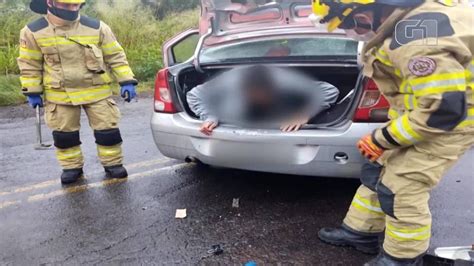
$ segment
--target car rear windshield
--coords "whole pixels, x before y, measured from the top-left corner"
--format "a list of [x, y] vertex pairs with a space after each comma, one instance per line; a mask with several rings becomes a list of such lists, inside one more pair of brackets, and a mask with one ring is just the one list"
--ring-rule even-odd
[[277, 58], [283, 60], [319, 60], [357, 60], [358, 48], [358, 42], [347, 39], [332, 37], [320, 38], [322, 37], [307, 37], [303, 38], [293, 38], [257, 40], [236, 43], [205, 48], [201, 54], [201, 62], [206, 63], [236, 61], [249, 61], [263, 59], [273, 59]]

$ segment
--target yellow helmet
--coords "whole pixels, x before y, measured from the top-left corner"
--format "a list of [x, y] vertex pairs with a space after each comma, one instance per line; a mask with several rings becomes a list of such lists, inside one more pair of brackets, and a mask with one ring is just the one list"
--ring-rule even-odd
[[316, 16], [321, 19], [320, 22], [326, 24], [329, 32], [333, 31], [337, 28], [348, 18], [352, 15], [355, 10], [361, 7], [367, 7], [374, 6], [374, 4], [381, 4], [394, 6], [401, 7], [410, 7], [417, 6], [423, 3], [425, 0], [313, 0], [313, 11]]
[[87, 1], [85, 0], [53, 0], [58, 3], [69, 4], [83, 4]]

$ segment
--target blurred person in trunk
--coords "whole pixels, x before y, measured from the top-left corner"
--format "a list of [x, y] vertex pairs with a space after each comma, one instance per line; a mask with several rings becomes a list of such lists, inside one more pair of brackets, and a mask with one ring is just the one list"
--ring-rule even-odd
[[280, 68], [261, 65], [237, 68], [221, 74], [209, 81], [192, 89], [187, 94], [187, 101], [191, 110], [203, 121], [200, 131], [206, 135], [211, 135], [214, 129], [221, 123], [225, 123], [244, 127], [279, 128], [284, 132], [291, 132], [298, 131], [314, 117], [333, 106], [339, 97], [339, 90], [331, 84], [311, 79], [302, 74], [295, 71]]

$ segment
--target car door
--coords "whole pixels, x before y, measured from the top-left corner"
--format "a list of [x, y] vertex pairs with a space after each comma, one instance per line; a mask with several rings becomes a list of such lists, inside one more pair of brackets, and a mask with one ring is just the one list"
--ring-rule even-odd
[[172, 38], [164, 43], [162, 51], [163, 51], [163, 57], [164, 67], [166, 68], [185, 62], [193, 57], [200, 38], [199, 29], [189, 29]]

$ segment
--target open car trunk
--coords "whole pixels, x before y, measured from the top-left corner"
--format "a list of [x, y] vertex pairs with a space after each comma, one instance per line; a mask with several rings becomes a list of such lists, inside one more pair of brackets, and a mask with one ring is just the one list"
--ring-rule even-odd
[[[344, 121], [352, 115], [353, 103], [359, 93], [360, 81], [360, 70], [356, 65], [350, 66], [304, 66], [292, 67], [315, 79], [331, 83], [339, 89], [340, 95], [336, 105], [315, 117], [309, 123], [310, 125], [327, 126], [335, 125]], [[188, 108], [186, 97], [186, 93], [198, 85], [202, 84], [209, 80], [219, 73], [230, 69], [230, 67], [226, 68], [205, 68], [203, 73], [197, 72], [193, 66], [181, 70], [178, 75], [176, 85], [177, 93], [183, 108], [190, 116], [197, 118], [193, 112]]]

